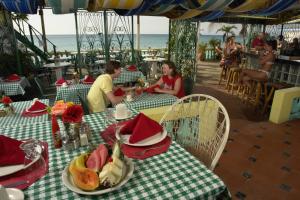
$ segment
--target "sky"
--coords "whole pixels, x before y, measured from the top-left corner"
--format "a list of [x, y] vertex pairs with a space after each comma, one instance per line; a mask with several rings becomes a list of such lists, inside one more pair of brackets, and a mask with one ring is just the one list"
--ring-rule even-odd
[[[51, 35], [72, 34], [76, 34], [75, 29], [75, 21], [74, 14], [70, 14], [56, 15], [52, 14], [52, 9], [44, 9], [44, 17], [46, 34]], [[168, 34], [169, 19], [165, 17], [156, 17], [140, 16], [140, 34]], [[216, 30], [224, 24], [216, 24], [212, 25], [211, 23], [201, 23], [201, 34], [205, 35], [210, 34], [215, 34]], [[29, 23], [34, 27], [41, 32], [41, 20], [39, 14], [35, 15], [29, 15]], [[136, 17], [134, 17], [135, 31], [136, 34]], [[235, 30], [236, 34], [238, 34], [240, 30]], [[217, 33], [220, 34], [222, 33]]]

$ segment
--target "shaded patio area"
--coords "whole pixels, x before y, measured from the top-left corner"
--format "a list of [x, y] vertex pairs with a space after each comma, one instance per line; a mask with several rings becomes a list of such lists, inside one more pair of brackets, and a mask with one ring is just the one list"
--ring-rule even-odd
[[300, 145], [299, 134], [300, 120], [292, 121], [278, 125], [268, 122], [268, 116], [263, 116], [255, 111], [249, 106], [243, 104], [239, 98], [226, 92], [224, 85], [218, 85], [219, 77], [221, 70], [217, 63], [207, 62], [200, 62], [198, 66], [197, 83], [194, 89], [193, 93], [202, 93], [211, 95], [219, 99], [224, 105], [228, 111], [231, 122], [230, 134], [227, 144], [218, 164], [214, 171], [218, 174], [228, 187], [232, 195], [233, 199], [300, 199], [300, 184], [298, 180], [300, 179], [300, 169], [299, 165], [300, 157], [300, 149], [296, 147]]

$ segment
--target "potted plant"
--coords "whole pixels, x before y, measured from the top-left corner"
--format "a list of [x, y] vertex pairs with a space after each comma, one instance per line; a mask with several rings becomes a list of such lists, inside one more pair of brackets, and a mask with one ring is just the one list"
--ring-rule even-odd
[[200, 61], [204, 61], [206, 56], [207, 43], [200, 43], [198, 46], [198, 58]]

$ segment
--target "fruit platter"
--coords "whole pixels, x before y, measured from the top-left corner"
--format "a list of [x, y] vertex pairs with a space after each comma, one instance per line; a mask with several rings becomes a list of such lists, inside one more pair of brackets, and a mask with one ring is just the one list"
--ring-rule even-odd
[[117, 141], [111, 150], [106, 144], [100, 144], [96, 149], [89, 153], [84, 153], [79, 155], [72, 160], [69, 165], [64, 168], [62, 175], [62, 180], [65, 186], [72, 191], [80, 194], [93, 195], [97, 195], [113, 191], [120, 188], [123, 185], [130, 179], [133, 173], [134, 168], [133, 163], [129, 158], [125, 157], [121, 151], [120, 145]]

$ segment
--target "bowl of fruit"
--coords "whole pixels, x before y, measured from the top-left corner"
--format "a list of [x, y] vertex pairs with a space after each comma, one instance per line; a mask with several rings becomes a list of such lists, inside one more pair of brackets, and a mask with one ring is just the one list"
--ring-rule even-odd
[[113, 191], [118, 189], [126, 183], [128, 182], [132, 175], [134, 170], [134, 166], [132, 160], [124, 156], [120, 149], [120, 145], [117, 141], [111, 150], [106, 144], [100, 144], [96, 149], [89, 153], [84, 153], [79, 155], [72, 160], [65, 168], [62, 173], [62, 181], [65, 186], [72, 191], [80, 194], [91, 195], [97, 195]]

